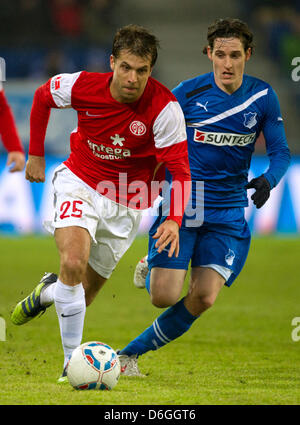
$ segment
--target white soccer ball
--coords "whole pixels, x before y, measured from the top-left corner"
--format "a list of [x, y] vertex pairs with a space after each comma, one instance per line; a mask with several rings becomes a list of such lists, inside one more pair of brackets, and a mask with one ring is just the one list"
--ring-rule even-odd
[[117, 384], [121, 370], [120, 362], [116, 353], [110, 346], [104, 343], [96, 341], [92, 341], [81, 344], [73, 352], [67, 367], [67, 376], [70, 384], [76, 389], [86, 389], [111, 390]]

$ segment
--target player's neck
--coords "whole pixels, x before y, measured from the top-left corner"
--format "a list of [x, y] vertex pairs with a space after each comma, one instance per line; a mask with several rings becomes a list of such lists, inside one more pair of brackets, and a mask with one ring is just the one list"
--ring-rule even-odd
[[215, 82], [218, 88], [227, 94], [230, 95], [237, 91], [241, 86], [243, 81], [243, 77], [242, 79], [231, 84], [223, 84], [222, 81], [218, 80], [215, 76]]

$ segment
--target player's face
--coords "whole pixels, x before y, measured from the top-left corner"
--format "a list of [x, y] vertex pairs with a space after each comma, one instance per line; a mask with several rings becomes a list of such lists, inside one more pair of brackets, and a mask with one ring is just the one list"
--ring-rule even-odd
[[222, 90], [230, 94], [237, 90], [241, 86], [243, 78], [244, 70], [246, 61], [248, 61], [251, 55], [251, 50], [250, 48], [245, 52], [243, 44], [239, 38], [217, 38], [214, 42], [213, 51], [209, 46], [207, 54], [209, 58], [213, 63], [213, 68], [216, 85]]
[[113, 72], [113, 76], [110, 87], [112, 97], [116, 100], [122, 103], [132, 103], [139, 99], [143, 93], [152, 70], [151, 65], [151, 58], [149, 57], [143, 58], [130, 53], [128, 50], [122, 50], [118, 58], [111, 55], [110, 60], [110, 65]]

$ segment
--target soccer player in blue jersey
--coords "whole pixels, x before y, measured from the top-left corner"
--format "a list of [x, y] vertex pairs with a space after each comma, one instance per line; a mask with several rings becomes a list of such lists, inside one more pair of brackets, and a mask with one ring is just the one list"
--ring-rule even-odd
[[[180, 252], [177, 258], [168, 256], [168, 240], [157, 249], [155, 240], [160, 236], [157, 228], [165, 218], [162, 211], [150, 230], [148, 256], [138, 263], [133, 280], [138, 287], [146, 286], [154, 305], [163, 308], [169, 307], [146, 330], [119, 352], [123, 375], [140, 375], [137, 365], [137, 357], [151, 350], [156, 350], [184, 334], [199, 317], [213, 304], [224, 285], [230, 287], [241, 271], [247, 258], [251, 236], [244, 214], [244, 208], [248, 205], [247, 189], [254, 188], [255, 192], [251, 197], [257, 208], [262, 207], [270, 196], [270, 191], [277, 185], [289, 166], [290, 156], [277, 97], [271, 86], [262, 80], [244, 74], [244, 69], [253, 52], [253, 36], [246, 24], [238, 19], [219, 19], [209, 27], [207, 36], [208, 44], [203, 51], [212, 63], [213, 71], [182, 82], [173, 90], [184, 112], [187, 127], [189, 158], [193, 184], [191, 202], [201, 209], [201, 195], [197, 195], [197, 182], [204, 182], [204, 207], [203, 222], [193, 221], [187, 211], [180, 232]], [[257, 138], [262, 131], [265, 137], [267, 154], [270, 162], [268, 170], [248, 183], [248, 171]], [[190, 286], [187, 295], [178, 302], [190, 260], [191, 264]]]

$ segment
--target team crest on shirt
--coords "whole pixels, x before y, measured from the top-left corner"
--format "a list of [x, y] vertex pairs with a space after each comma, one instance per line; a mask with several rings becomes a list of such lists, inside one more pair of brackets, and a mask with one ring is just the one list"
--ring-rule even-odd
[[244, 126], [250, 129], [256, 125], [257, 124], [257, 120], [256, 119], [257, 113], [254, 113], [250, 112], [248, 113], [244, 113]]
[[230, 266], [232, 266], [235, 256], [235, 254], [233, 250], [229, 249], [227, 254], [225, 255], [225, 259], [226, 263]]
[[131, 132], [135, 135], [137, 136], [141, 136], [145, 134], [147, 129], [146, 128], [145, 124], [140, 121], [133, 121], [130, 125], [129, 127]]

